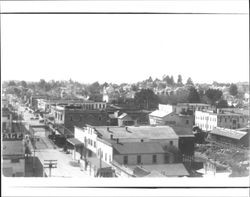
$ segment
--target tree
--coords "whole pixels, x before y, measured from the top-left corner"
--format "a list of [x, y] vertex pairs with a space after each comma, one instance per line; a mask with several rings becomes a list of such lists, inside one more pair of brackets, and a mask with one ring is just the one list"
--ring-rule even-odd
[[182, 80], [182, 76], [180, 75], [178, 75], [177, 84], [179, 85], [183, 85]]
[[193, 86], [194, 85], [192, 79], [189, 77], [187, 80], [186, 85], [192, 85]]
[[91, 94], [99, 93], [100, 92], [100, 88], [101, 88], [99, 83], [97, 82], [96, 82], [92, 83], [92, 84], [88, 86], [88, 89]]
[[21, 86], [25, 88], [27, 88], [27, 83], [25, 81], [21, 81]]
[[229, 88], [229, 92], [232, 96], [236, 96], [238, 93], [238, 89], [236, 84], [231, 84]]
[[228, 108], [228, 104], [226, 100], [222, 99], [218, 102], [217, 107], [218, 108]]
[[143, 89], [139, 92], [136, 92], [134, 100], [135, 104], [139, 106], [140, 108], [149, 109], [153, 109], [157, 108], [159, 103], [159, 99], [158, 99], [157, 95], [155, 95], [153, 91], [149, 89]]
[[14, 82], [13, 80], [9, 82], [8, 85], [9, 86], [16, 86], [15, 80]]
[[40, 79], [39, 83], [38, 84], [39, 87], [44, 90], [45, 89], [46, 81], [44, 79]]
[[189, 89], [188, 102], [191, 103], [200, 103], [200, 97], [198, 91], [195, 89], [197, 88], [191, 87]]
[[171, 76], [169, 82], [169, 84], [173, 86], [175, 84], [173, 76]]
[[221, 98], [223, 94], [221, 90], [215, 89], [211, 89], [209, 88], [205, 93], [205, 94], [208, 99], [210, 103], [210, 104], [214, 105], [216, 102], [217, 100], [218, 102]]

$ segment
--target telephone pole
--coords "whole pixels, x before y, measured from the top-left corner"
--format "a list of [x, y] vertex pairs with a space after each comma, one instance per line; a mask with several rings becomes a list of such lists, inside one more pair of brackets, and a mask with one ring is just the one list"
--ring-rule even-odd
[[49, 177], [51, 177], [51, 172], [52, 168], [57, 168], [57, 160], [43, 160], [45, 161], [44, 166], [44, 168], [49, 168]]

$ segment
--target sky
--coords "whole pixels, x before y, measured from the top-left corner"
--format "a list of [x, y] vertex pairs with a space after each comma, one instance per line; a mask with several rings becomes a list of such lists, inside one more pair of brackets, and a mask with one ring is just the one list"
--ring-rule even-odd
[[50, 80], [71, 80], [87, 83], [99, 82], [126, 83], [134, 83], [145, 79], [150, 76], [160, 78], [164, 75], [173, 75], [176, 81], [178, 74], [182, 75], [184, 82], [190, 77], [197, 83], [210, 83], [214, 81], [232, 83], [249, 80], [249, 15], [197, 15], [192, 15], [1, 15], [1, 70], [2, 80], [16, 80], [37, 81], [41, 79]]

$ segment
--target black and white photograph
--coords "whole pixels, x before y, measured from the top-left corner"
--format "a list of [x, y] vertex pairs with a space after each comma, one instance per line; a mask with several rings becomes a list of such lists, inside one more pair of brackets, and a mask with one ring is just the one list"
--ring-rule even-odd
[[250, 130], [249, 107], [249, 2], [245, 0], [205, 0], [197, 1], [185, 0], [135, 1], [129, 0], [59, 1], [10, 1], [1, 1], [1, 168], [3, 196], [55, 196], [54, 190], [60, 196], [242, 196], [249, 197], [249, 169], [250, 157], [249, 146]]

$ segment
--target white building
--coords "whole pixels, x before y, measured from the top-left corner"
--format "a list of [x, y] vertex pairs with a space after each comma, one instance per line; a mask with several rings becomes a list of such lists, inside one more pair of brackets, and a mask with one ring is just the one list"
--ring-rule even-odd
[[[100, 166], [110, 166], [115, 170], [121, 171], [116, 168], [122, 168], [127, 169], [131, 166], [138, 165], [151, 165], [173, 163], [177, 163], [178, 141], [179, 137], [171, 127], [167, 126], [138, 126], [120, 127], [114, 126], [110, 127], [104, 126], [94, 126], [88, 125], [83, 128], [75, 127], [75, 138], [83, 144], [86, 150], [85, 153], [85, 157], [91, 162], [96, 163], [94, 168], [98, 168]], [[76, 161], [82, 157], [79, 152], [75, 151], [74, 153]]]
[[246, 126], [246, 124], [247, 126], [248, 116], [239, 113], [235, 113], [223, 111], [217, 111], [217, 113], [216, 113], [212, 111], [196, 111], [195, 114], [195, 125], [205, 131], [210, 131], [214, 129], [216, 127], [220, 127], [232, 129], [242, 128]]

